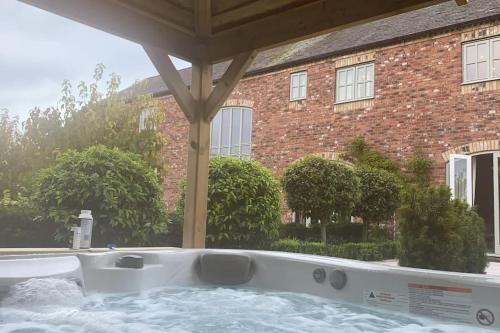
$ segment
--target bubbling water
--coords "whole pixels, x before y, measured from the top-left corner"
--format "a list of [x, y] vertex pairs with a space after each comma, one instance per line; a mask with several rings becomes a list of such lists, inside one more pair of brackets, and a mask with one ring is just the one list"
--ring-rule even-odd
[[35, 279], [12, 286], [9, 295], [0, 303], [0, 333], [48, 332], [52, 333], [67, 332], [109, 333], [200, 332], [332, 332], [355, 333], [361, 332], [420, 333], [441, 333], [492, 332], [475, 328], [444, 324], [409, 317], [405, 315], [376, 311], [358, 306], [349, 305], [322, 298], [302, 294], [243, 289], [211, 288], [161, 288], [133, 294], [96, 294], [85, 297], [77, 284], [70, 281], [51, 279]]

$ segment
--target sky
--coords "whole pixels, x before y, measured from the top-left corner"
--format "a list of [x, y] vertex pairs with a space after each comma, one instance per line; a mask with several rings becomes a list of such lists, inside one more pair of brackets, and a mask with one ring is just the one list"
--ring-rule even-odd
[[[95, 65], [102, 62], [106, 67], [104, 83], [112, 71], [122, 77], [121, 89], [129, 86], [138, 80], [159, 75], [140, 45], [70, 20], [58, 16], [14, 0], [0, 0], [0, 109], [7, 109], [10, 115], [18, 116], [21, 121], [27, 118], [30, 110], [37, 106], [43, 109], [56, 105], [60, 99], [61, 83], [66, 79], [70, 80], [75, 88], [79, 81], [91, 81]], [[174, 58], [174, 63], [178, 69], [190, 66], [185, 62]]]

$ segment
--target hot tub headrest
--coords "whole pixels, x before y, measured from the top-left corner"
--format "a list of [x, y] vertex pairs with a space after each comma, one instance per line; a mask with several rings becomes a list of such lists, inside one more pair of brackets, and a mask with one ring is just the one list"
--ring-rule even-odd
[[246, 283], [252, 278], [254, 271], [253, 263], [251, 257], [245, 254], [215, 253], [205, 253], [200, 256], [197, 265], [197, 269], [200, 279], [211, 284], [222, 285], [236, 285]]

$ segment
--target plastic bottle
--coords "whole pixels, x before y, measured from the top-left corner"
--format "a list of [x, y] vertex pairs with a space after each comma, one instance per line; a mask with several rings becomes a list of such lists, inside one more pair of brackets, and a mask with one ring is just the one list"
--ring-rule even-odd
[[93, 222], [93, 218], [90, 210], [81, 210], [79, 217], [81, 221], [81, 235], [80, 248], [85, 249], [87, 249], [91, 247], [92, 228]]
[[73, 227], [72, 226], [71, 230], [73, 233], [72, 249], [76, 250], [79, 249], [80, 249], [81, 235], [81, 227], [75, 227], [77, 226]]

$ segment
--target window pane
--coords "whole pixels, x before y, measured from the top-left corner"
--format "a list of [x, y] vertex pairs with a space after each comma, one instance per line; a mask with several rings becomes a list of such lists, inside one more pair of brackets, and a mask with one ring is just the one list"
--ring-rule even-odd
[[469, 64], [467, 65], [466, 66], [466, 81], [473, 81], [477, 79], [476, 70], [476, 64]]
[[[230, 140], [230, 124], [231, 126], [230, 119], [230, 113], [231, 109], [229, 108], [224, 108], [222, 114], [222, 125], [221, 142], [221, 146], [229, 146]], [[223, 154], [222, 151], [221, 154]]]
[[232, 108], [232, 122], [231, 141], [231, 145], [238, 145], [240, 144], [241, 124], [241, 108]]
[[477, 79], [487, 79], [488, 77], [488, 67], [487, 62], [479, 62], [477, 65]]
[[366, 84], [366, 96], [368, 97], [372, 97], [373, 95], [373, 85], [374, 85], [373, 81], [371, 81]]
[[292, 74], [292, 87], [297, 87], [299, 84], [299, 80], [298, 75], [294, 74], [293, 76]]
[[346, 88], [347, 87], [343, 86], [339, 88], [338, 93], [337, 99], [338, 101], [342, 101], [346, 100]]
[[251, 142], [251, 135], [252, 121], [252, 117], [251, 110], [249, 109], [243, 109], [243, 118], [242, 131], [241, 142], [245, 144], [250, 144]]
[[350, 85], [346, 87], [346, 100], [350, 100], [354, 98], [354, 85]]
[[305, 86], [306, 84], [306, 73], [302, 73], [301, 75], [300, 73], [300, 83], [299, 81], [300, 86]]
[[492, 64], [492, 73], [493, 77], [500, 77], [500, 59], [498, 60], [494, 60]]
[[340, 70], [342, 71], [339, 71], [337, 83], [338, 86], [344, 86], [346, 83], [346, 71], [344, 70]]
[[301, 86], [299, 89], [299, 97], [301, 98], [305, 98], [306, 96], [306, 86]]
[[358, 83], [357, 86], [357, 98], [362, 98], [366, 97], [365, 94], [365, 84], [363, 83]]
[[292, 90], [292, 99], [296, 99], [299, 98], [299, 88], [297, 87], [293, 87]]
[[375, 65], [371, 64], [367, 66], [367, 81], [373, 81], [374, 73], [374, 66]]
[[480, 43], [482, 44], [478, 44], [477, 49], [478, 58], [477, 60], [478, 62], [485, 61], [488, 59], [488, 55], [489, 47], [488, 43]]
[[362, 83], [366, 81], [366, 68], [363, 66], [357, 68], [357, 83]]
[[491, 42], [492, 45], [492, 49], [493, 59], [500, 59], [500, 40], [496, 40]]
[[454, 174], [455, 184], [455, 189], [454, 198], [465, 201], [467, 200], [467, 161], [464, 159], [455, 159], [455, 170]]
[[354, 69], [348, 69], [347, 72], [347, 84], [353, 84], [354, 82]]
[[212, 121], [211, 126], [211, 146], [216, 147], [220, 146], [220, 135], [221, 117], [221, 113], [223, 112], [218, 112]]
[[474, 63], [477, 61], [477, 57], [476, 56], [477, 52], [476, 49], [476, 45], [468, 45], [465, 47], [466, 53], [466, 62], [467, 64]]

